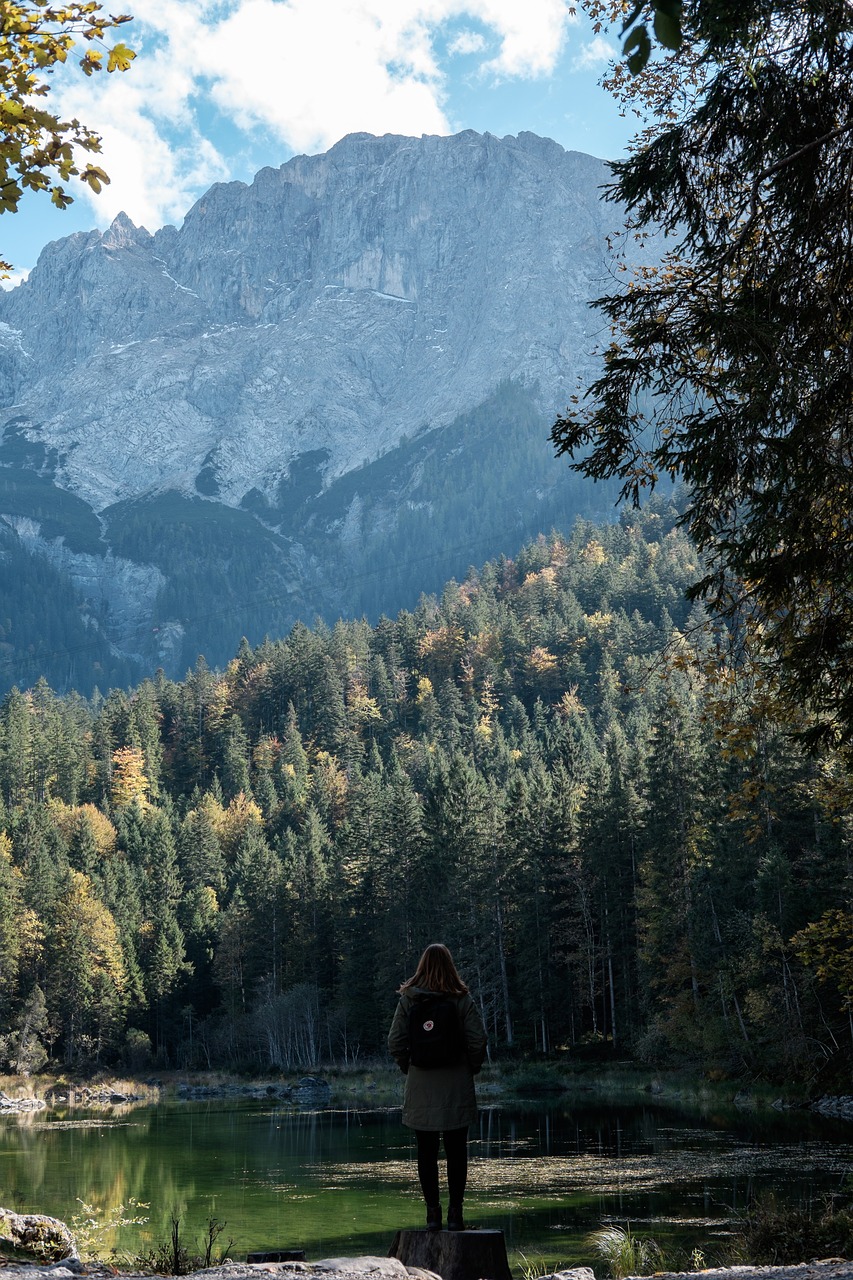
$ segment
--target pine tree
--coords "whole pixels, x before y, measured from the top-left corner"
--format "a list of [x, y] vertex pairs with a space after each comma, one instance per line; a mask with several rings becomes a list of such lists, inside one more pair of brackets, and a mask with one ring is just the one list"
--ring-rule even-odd
[[648, 767], [647, 814], [640, 852], [639, 922], [641, 975], [646, 990], [651, 1043], [683, 1050], [700, 1042], [706, 979], [700, 965], [701, 936], [706, 924], [697, 895], [697, 885], [707, 853], [708, 834], [706, 800], [703, 783], [703, 756], [696, 717], [684, 684], [672, 679], [655, 718]]
[[47, 1004], [59, 1027], [64, 1061], [69, 1065], [88, 1058], [98, 1061], [104, 1051], [113, 1045], [122, 1025], [126, 984], [122, 950], [115, 922], [107, 909], [93, 896], [91, 882], [79, 872], [68, 869], [61, 888], [56, 915], [47, 939], [48, 964], [45, 989]]
[[174, 839], [168, 819], [160, 810], [152, 809], [144, 816], [143, 831], [144, 853], [147, 882], [146, 921], [144, 927], [145, 951], [143, 960], [146, 988], [153, 1015], [153, 1041], [158, 1048], [162, 1046], [167, 1032], [169, 1017], [180, 1004], [180, 982], [189, 973], [184, 936], [178, 920], [178, 912], [183, 893]]

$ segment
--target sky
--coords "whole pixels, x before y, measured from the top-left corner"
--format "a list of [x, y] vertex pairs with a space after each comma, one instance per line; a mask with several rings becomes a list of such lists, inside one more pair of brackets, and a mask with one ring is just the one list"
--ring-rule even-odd
[[0, 255], [15, 264], [12, 286], [33, 267], [44, 244], [77, 231], [106, 227], [121, 210], [152, 232], [168, 222], [178, 226], [193, 202], [216, 181], [249, 181], [262, 166], [280, 166], [294, 154], [323, 152], [347, 133], [451, 134], [467, 128], [502, 136], [528, 130], [554, 139], [566, 147], [609, 159], [623, 153], [633, 130], [598, 81], [619, 47], [615, 34], [595, 33], [583, 12], [573, 17], [569, 0], [127, 0], [134, 19], [115, 34], [138, 53], [129, 71], [85, 77], [71, 58], [53, 79], [49, 101], [67, 117], [75, 116], [103, 136], [103, 152], [97, 160], [112, 180], [99, 196], [77, 183], [68, 188], [76, 202], [63, 212], [54, 208], [45, 194], [25, 196], [17, 213], [0, 215]]

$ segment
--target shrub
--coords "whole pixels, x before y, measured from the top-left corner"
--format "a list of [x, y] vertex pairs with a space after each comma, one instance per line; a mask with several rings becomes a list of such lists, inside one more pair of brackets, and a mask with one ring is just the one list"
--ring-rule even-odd
[[757, 1197], [750, 1205], [734, 1243], [736, 1255], [753, 1264], [797, 1263], [827, 1256], [853, 1257], [853, 1195], [848, 1188], [845, 1192], [825, 1195], [798, 1206], [779, 1205], [772, 1193]]

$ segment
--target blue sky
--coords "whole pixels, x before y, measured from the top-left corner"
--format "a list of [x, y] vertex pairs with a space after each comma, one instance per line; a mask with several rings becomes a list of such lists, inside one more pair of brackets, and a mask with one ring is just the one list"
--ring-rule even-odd
[[63, 113], [75, 115], [104, 136], [101, 163], [113, 180], [99, 197], [77, 187], [75, 203], [66, 211], [55, 210], [46, 196], [27, 198], [17, 214], [0, 216], [0, 253], [24, 273], [33, 266], [44, 243], [78, 231], [107, 226], [120, 210], [151, 231], [168, 222], [177, 224], [196, 198], [215, 181], [248, 180], [264, 165], [280, 165], [294, 154], [322, 152], [350, 131], [446, 134], [469, 128], [502, 136], [528, 130], [556, 139], [564, 146], [610, 159], [623, 152], [633, 129], [598, 82], [618, 45], [615, 35], [594, 34], [588, 17], [571, 15], [571, 0], [140, 0], [127, 3], [135, 19], [119, 33], [139, 54], [129, 72], [85, 78], [76, 66], [66, 65], [55, 79], [52, 96]]

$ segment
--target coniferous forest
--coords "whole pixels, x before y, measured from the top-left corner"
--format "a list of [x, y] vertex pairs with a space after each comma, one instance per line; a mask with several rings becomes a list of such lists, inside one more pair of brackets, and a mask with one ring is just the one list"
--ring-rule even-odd
[[53, 1065], [284, 1070], [381, 1054], [397, 988], [429, 940], [447, 941], [484, 1012], [494, 1054], [601, 1054], [734, 1076], [848, 1081], [853, 1050], [850, 778], [839, 758], [806, 754], [774, 697], [772, 674], [749, 662], [740, 638], [715, 632], [684, 595], [699, 565], [674, 508], [661, 502], [609, 526], [579, 521], [570, 536], [539, 537], [515, 559], [494, 561], [394, 619], [295, 627], [286, 638], [241, 649], [221, 673], [200, 661], [181, 683], [158, 676], [129, 692], [59, 697], [44, 683], [6, 695], [0, 715], [0, 1065], [16, 1072]]

